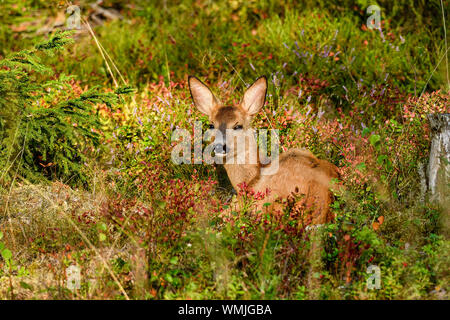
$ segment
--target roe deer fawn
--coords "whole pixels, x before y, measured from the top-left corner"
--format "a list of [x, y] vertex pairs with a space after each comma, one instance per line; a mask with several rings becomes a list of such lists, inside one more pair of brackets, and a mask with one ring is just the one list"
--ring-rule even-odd
[[[337, 167], [327, 161], [316, 158], [311, 152], [301, 149], [292, 149], [279, 155], [277, 162], [277, 171], [270, 175], [265, 175], [263, 171], [271, 169], [274, 164], [262, 165], [259, 160], [254, 163], [239, 163], [228, 159], [234, 160], [240, 155], [234, 143], [229, 144], [227, 139], [213, 140], [216, 147], [216, 156], [227, 157], [224, 167], [234, 188], [238, 191], [238, 185], [244, 182], [256, 192], [265, 192], [268, 188], [271, 192], [263, 201], [273, 203], [276, 198], [286, 198], [295, 193], [303, 194], [303, 205], [312, 210], [311, 220], [313, 224], [322, 224], [331, 220], [329, 206], [332, 200], [332, 194], [330, 190], [330, 183], [332, 179], [338, 177]], [[235, 136], [244, 135], [245, 130], [251, 129], [251, 120], [261, 109], [265, 103], [267, 87], [267, 79], [263, 76], [259, 78], [245, 91], [242, 101], [236, 106], [223, 106], [206, 85], [194, 76], [189, 76], [188, 81], [190, 90], [193, 101], [198, 110], [209, 116], [211, 130], [216, 129], [221, 132], [223, 136], [227, 137], [227, 132], [232, 132]], [[246, 145], [243, 152], [248, 156], [256, 152]], [[245, 139], [255, 140], [254, 135], [247, 135]]]

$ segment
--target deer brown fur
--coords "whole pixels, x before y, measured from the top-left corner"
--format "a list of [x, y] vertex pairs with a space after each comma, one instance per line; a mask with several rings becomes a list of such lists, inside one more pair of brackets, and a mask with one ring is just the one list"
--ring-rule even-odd
[[[238, 191], [240, 183], [245, 183], [256, 192], [264, 192], [270, 190], [269, 195], [262, 202], [274, 203], [277, 198], [286, 198], [295, 194], [303, 195], [302, 204], [311, 209], [312, 215], [311, 219], [313, 224], [321, 224], [331, 220], [329, 206], [333, 199], [330, 184], [333, 178], [338, 178], [337, 168], [327, 161], [318, 159], [309, 151], [302, 149], [292, 149], [279, 155], [278, 162], [278, 169], [275, 174], [267, 175], [262, 174], [262, 170], [270, 170], [273, 163], [262, 165], [257, 161], [253, 164], [249, 163], [239, 164], [235, 161], [231, 163], [224, 162], [224, 167], [234, 188]], [[241, 102], [236, 106], [223, 106], [207, 86], [195, 77], [191, 76], [188, 81], [191, 93], [195, 106], [202, 112], [209, 116], [210, 123], [218, 130], [235, 129], [238, 135], [251, 128], [251, 120], [261, 109], [264, 105], [267, 88], [267, 81], [265, 77], [258, 78], [253, 85], [247, 89]], [[251, 135], [246, 138], [250, 140], [245, 149], [246, 157], [250, 157], [254, 150], [247, 146], [257, 142]], [[238, 157], [237, 151], [231, 146], [224, 151], [228, 157]]]

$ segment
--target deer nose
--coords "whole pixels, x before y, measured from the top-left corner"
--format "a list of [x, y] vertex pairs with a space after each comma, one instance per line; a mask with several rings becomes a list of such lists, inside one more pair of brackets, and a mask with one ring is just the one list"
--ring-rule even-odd
[[214, 151], [216, 154], [220, 154], [222, 155], [226, 154], [228, 150], [227, 149], [226, 144], [216, 144], [214, 150]]

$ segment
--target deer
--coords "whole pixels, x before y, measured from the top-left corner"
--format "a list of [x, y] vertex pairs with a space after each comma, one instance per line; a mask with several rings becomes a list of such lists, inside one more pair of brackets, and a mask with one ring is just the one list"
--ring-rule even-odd
[[[259, 113], [265, 104], [268, 85], [267, 78], [263, 76], [259, 77], [253, 84], [246, 89], [239, 104], [235, 105], [223, 105], [206, 84], [194, 76], [188, 76], [188, 83], [189, 89], [195, 107], [202, 113], [208, 116], [211, 129], [220, 131], [222, 138], [213, 140], [215, 156], [225, 158], [223, 165], [230, 181], [236, 191], [244, 183], [256, 192], [265, 192], [269, 190], [268, 196], [264, 199], [264, 203], [275, 203], [277, 199], [285, 199], [295, 194], [303, 195], [303, 204], [310, 209], [312, 216], [310, 220], [312, 225], [321, 225], [333, 219], [329, 207], [334, 198], [331, 189], [332, 181], [339, 177], [337, 167], [328, 161], [319, 159], [306, 149], [291, 149], [279, 154], [277, 161], [277, 167], [273, 174], [263, 174], [273, 169], [274, 161], [268, 164], [262, 164], [260, 160], [253, 163], [239, 163], [233, 160], [242, 155], [242, 149], [237, 148], [234, 142], [230, 144], [226, 134], [232, 132], [237, 137], [252, 129], [251, 123], [253, 118]], [[249, 156], [256, 151], [246, 145], [244, 151]], [[257, 139], [252, 135], [246, 135], [246, 139]], [[252, 141], [247, 145], [255, 145], [256, 141]], [[260, 207], [264, 204], [260, 203]]]

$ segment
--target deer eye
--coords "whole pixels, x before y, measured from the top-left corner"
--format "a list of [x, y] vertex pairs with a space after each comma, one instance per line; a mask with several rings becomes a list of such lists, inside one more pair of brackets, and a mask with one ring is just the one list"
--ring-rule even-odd
[[209, 129], [214, 129], [215, 128], [213, 124], [210, 124], [209, 127]]
[[243, 129], [243, 126], [241, 125], [236, 125], [233, 129], [235, 130], [239, 130]]

